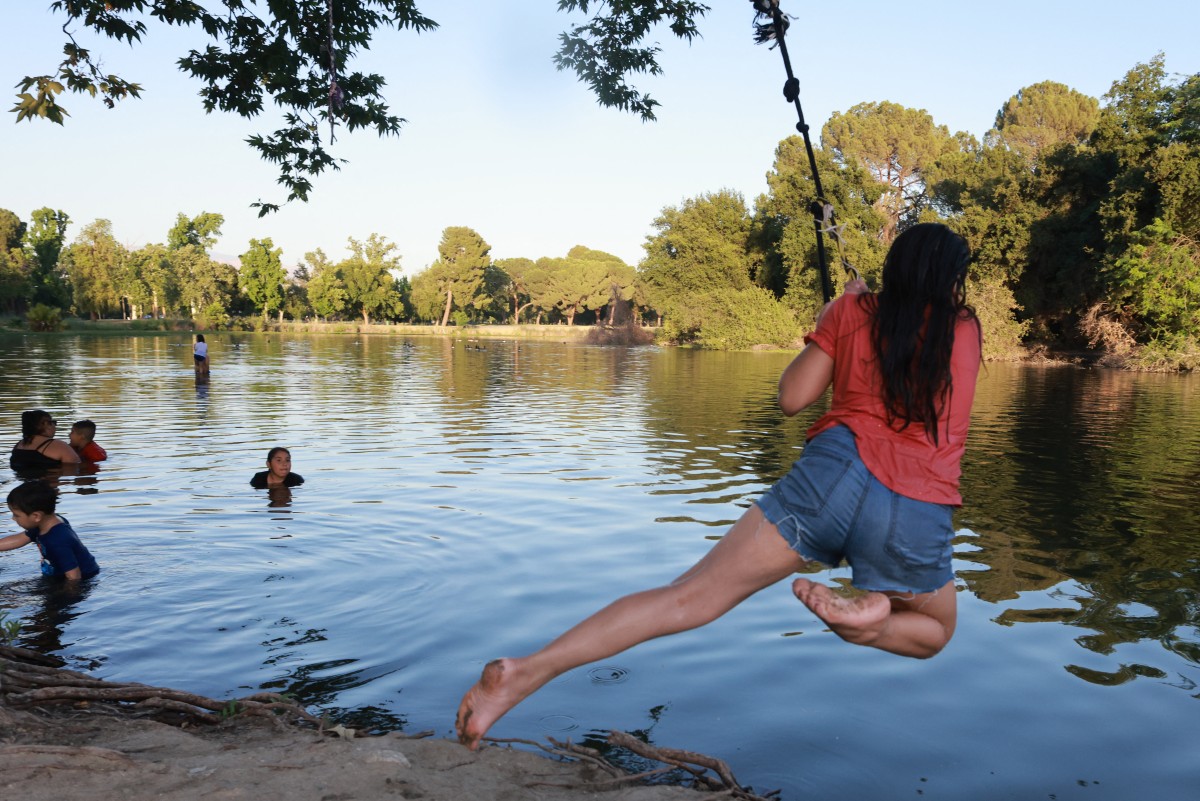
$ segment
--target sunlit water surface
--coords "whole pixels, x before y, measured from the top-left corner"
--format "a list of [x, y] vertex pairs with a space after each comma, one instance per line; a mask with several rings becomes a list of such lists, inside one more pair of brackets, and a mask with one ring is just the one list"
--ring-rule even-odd
[[[363, 727], [450, 734], [457, 702], [490, 657], [525, 653], [620, 594], [666, 582], [687, 568], [797, 455], [812, 414], [785, 421], [774, 406], [774, 385], [790, 354], [605, 349], [572, 344], [360, 337], [213, 336], [211, 381], [197, 384], [186, 337], [9, 337], [0, 338], [0, 423], [15, 442], [22, 409], [43, 407], [64, 422], [90, 417], [111, 457], [94, 474], [61, 477], [61, 508], [104, 567], [81, 598], [65, 597], [44, 585], [31, 549], [0, 555], [0, 608], [26, 621], [21, 643], [54, 652], [101, 678], [170, 686], [224, 699], [264, 688], [286, 692]], [[515, 709], [491, 732], [498, 737], [589, 739], [610, 728], [640, 732], [657, 744], [718, 755], [759, 792], [780, 788], [783, 799], [1196, 799], [1200, 790], [1200, 381], [1196, 378], [991, 364], [980, 380], [957, 526], [958, 634], [934, 661], [907, 660], [842, 643], [791, 596], [786, 582], [766, 590], [709, 627], [652, 643], [563, 676]], [[287, 445], [306, 484], [285, 497], [251, 489], [247, 482], [275, 444]], [[848, 580], [841, 568], [820, 574], [831, 583]], [[5, 494], [18, 478], [0, 469]]]

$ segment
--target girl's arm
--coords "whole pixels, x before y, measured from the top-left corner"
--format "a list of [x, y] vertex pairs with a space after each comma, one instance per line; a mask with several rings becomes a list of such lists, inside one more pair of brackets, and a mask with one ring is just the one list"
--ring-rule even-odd
[[[789, 365], [781, 376], [779, 384], [779, 404], [785, 415], [792, 416], [806, 408], [820, 398], [832, 381], [834, 362], [832, 356], [811, 341], [805, 348]], [[846, 283], [843, 295], [858, 295], [869, 291], [864, 280], [856, 278]], [[830, 301], [823, 307], [817, 317], [816, 324], [817, 329], [835, 302]]]
[[77, 567], [67, 571], [63, 575], [64, 579], [71, 581], [79, 581], [82, 577], [81, 569]]
[[15, 549], [31, 543], [31, 539], [23, 533], [0, 538], [0, 551], [6, 551]]
[[785, 416], [792, 416], [806, 408], [820, 398], [832, 381], [834, 362], [832, 357], [814, 343], [809, 343], [804, 349], [788, 366], [782, 374], [779, 384], [779, 405]]

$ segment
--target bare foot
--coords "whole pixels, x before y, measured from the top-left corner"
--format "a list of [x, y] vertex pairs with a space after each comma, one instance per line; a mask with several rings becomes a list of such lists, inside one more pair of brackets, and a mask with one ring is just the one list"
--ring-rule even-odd
[[855, 642], [862, 642], [862, 636], [868, 633], [877, 634], [891, 613], [891, 603], [883, 593], [873, 592], [854, 598], [845, 598], [834, 593], [829, 587], [804, 578], [797, 578], [791, 588], [798, 599], [840, 636]]
[[455, 724], [459, 742], [473, 750], [477, 750], [482, 739], [492, 724], [540, 685], [530, 682], [521, 669], [520, 660], [504, 658], [491, 661], [485, 666], [480, 679], [465, 695], [460, 704]]

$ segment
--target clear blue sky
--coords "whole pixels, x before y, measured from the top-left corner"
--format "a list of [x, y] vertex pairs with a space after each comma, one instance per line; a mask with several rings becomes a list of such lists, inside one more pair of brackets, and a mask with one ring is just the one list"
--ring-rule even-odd
[[[575, 20], [555, 11], [555, 0], [425, 2], [419, 7], [442, 26], [430, 34], [384, 32], [356, 67], [385, 75], [392, 111], [408, 120], [398, 138], [341, 132], [334, 153], [350, 163], [317, 181], [312, 200], [259, 220], [250, 202], [282, 200], [275, 171], [242, 142], [248, 134], [272, 129], [270, 116], [251, 123], [229, 115], [204, 115], [193, 84], [174, 67], [174, 60], [201, 41], [199, 33], [152, 27], [141, 45], [132, 48], [77, 33], [79, 43], [102, 55], [105, 69], [143, 84], [144, 96], [110, 110], [82, 95], [63, 100], [71, 114], [64, 128], [44, 121], [0, 124], [0, 152], [5, 154], [0, 203], [26, 220], [40, 206], [63, 209], [73, 221], [68, 238], [97, 217], [111, 220], [117, 238], [131, 248], [163, 240], [178, 213], [220, 212], [227, 219], [215, 253], [230, 258], [245, 251], [250, 238], [272, 237], [289, 268], [318, 246], [335, 260], [345, 257], [345, 239], [379, 233], [397, 244], [405, 273], [417, 273], [435, 259], [441, 231], [448, 225], [470, 225], [492, 245], [493, 258], [560, 256], [576, 243], [611, 252], [635, 265], [659, 210], [702, 193], [730, 187], [751, 203], [763, 192], [777, 142], [794, 131], [795, 111], [782, 99], [783, 69], [779, 52], [752, 43], [752, 9], [746, 0], [710, 0], [714, 10], [699, 24], [703, 38], [689, 46], [660, 31], [665, 75], [638, 82], [663, 104], [655, 124], [598, 105], [586, 87], [552, 66], [557, 35]], [[783, 0], [784, 9], [797, 17], [788, 37], [806, 116], [816, 135], [830, 115], [864, 101], [886, 100], [929, 111], [938, 124], [982, 136], [1005, 101], [1024, 86], [1051, 79], [1098, 98], [1131, 67], [1164, 51], [1169, 73], [1200, 73], [1200, 3], [1171, 0], [1126, 3], [1109, 0], [1012, 0], [1004, 5], [933, 1], [899, 5], [869, 0], [829, 3]], [[0, 11], [7, 46], [0, 50], [0, 83], [11, 87], [24, 75], [51, 72], [61, 58], [62, 19], [49, 14], [49, 0], [6, 1]]]

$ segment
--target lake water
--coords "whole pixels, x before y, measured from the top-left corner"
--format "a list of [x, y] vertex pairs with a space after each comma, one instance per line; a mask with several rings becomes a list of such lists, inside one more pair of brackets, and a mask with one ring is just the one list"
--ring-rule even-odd
[[[15, 442], [22, 409], [44, 407], [64, 423], [89, 416], [111, 457], [94, 474], [62, 477], [60, 507], [104, 568], [80, 598], [63, 597], [44, 586], [32, 548], [0, 555], [0, 608], [27, 622], [20, 643], [56, 653], [102, 678], [170, 686], [224, 699], [266, 688], [286, 692], [359, 726], [451, 734], [457, 702], [490, 657], [525, 653], [619, 595], [663, 583], [685, 570], [798, 454], [811, 414], [785, 421], [774, 405], [775, 383], [790, 354], [609, 349], [554, 342], [470, 342], [436, 338], [222, 334], [211, 337], [212, 380], [197, 384], [185, 335], [0, 337], [0, 423]], [[780, 788], [783, 799], [1195, 799], [1200, 777], [1200, 378], [989, 364], [981, 377], [964, 475], [956, 565], [961, 623], [950, 647], [932, 661], [909, 660], [842, 643], [792, 597], [786, 582], [767, 589], [709, 627], [650, 643], [558, 679], [497, 723], [497, 737], [590, 739], [610, 727], [642, 733], [656, 744], [720, 756], [759, 793]], [[273, 444], [287, 445], [306, 484], [283, 498], [247, 486]], [[820, 574], [831, 583], [849, 579], [842, 568]], [[4, 466], [1, 492], [18, 481]]]

